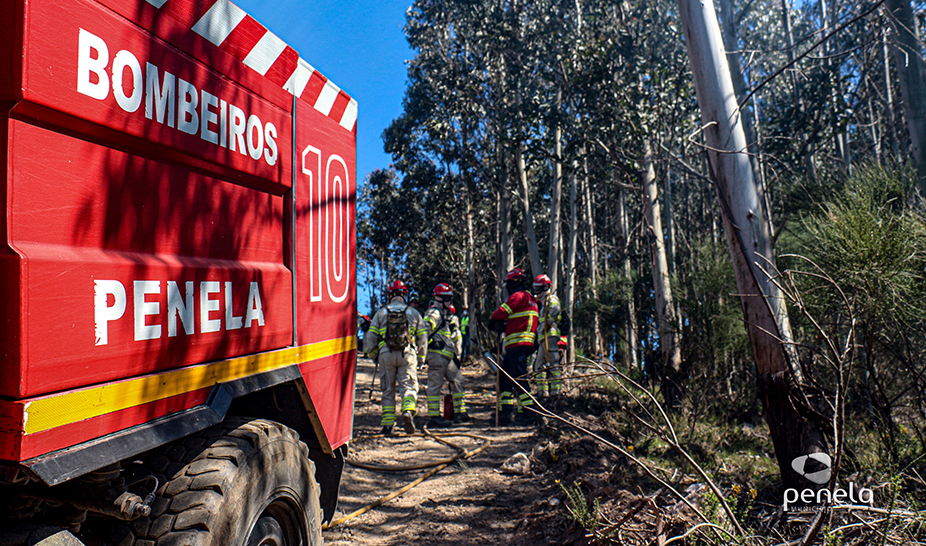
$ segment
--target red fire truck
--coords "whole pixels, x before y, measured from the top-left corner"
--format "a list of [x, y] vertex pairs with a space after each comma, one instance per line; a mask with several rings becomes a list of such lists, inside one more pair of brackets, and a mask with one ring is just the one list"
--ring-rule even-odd
[[356, 345], [355, 220], [356, 102], [279, 39], [229, 0], [0, 0], [0, 170], [3, 174], [0, 267], [0, 544], [235, 545], [309, 545], [321, 543], [321, 525], [332, 517], [351, 426]]

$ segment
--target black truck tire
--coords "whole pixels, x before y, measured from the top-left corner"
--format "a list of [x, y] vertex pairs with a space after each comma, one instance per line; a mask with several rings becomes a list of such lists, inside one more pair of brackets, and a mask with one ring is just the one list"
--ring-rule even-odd
[[296, 432], [277, 422], [259, 419], [229, 418], [224, 423], [148, 454], [142, 463], [160, 482], [150, 516], [138, 519], [116, 529], [115, 544], [123, 546], [317, 546], [322, 544], [321, 530], [322, 520], [314, 463], [308, 458], [308, 449]]

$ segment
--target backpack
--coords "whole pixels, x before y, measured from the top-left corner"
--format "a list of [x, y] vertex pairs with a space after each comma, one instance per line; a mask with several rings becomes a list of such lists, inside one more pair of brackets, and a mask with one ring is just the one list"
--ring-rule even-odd
[[394, 350], [403, 350], [411, 344], [413, 340], [411, 333], [409, 321], [406, 314], [408, 307], [408, 306], [401, 310], [397, 310], [387, 307], [387, 312], [385, 338], [385, 342], [389, 349]]

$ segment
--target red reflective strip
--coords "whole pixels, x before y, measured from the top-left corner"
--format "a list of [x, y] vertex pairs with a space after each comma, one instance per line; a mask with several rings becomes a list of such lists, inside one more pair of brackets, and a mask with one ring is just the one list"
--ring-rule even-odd
[[334, 102], [331, 110], [328, 116], [338, 122], [340, 122], [346, 108], [350, 101], [350, 97], [341, 90]]
[[301, 98], [305, 100], [314, 106], [328, 79], [326, 78], [316, 70], [314, 71], [301, 96]]
[[287, 46], [270, 68], [265, 76], [271, 81], [282, 87], [287, 83], [292, 75], [297, 70], [299, 55], [293, 48]]
[[191, 29], [213, 5], [220, 0], [168, 0], [166, 4], [160, 9], [161, 13], [165, 13], [178, 21], [184, 26]]
[[240, 22], [221, 45], [221, 49], [243, 61], [267, 31], [268, 30], [249, 15]]

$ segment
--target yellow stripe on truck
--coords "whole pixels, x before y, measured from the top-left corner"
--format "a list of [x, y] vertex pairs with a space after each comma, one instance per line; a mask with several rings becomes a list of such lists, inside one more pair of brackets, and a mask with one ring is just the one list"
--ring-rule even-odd
[[71, 391], [38, 399], [27, 403], [24, 410], [24, 426], [26, 434], [33, 434], [121, 410], [149, 403], [246, 377], [347, 352], [356, 348], [356, 335], [340, 338], [192, 367], [157, 374], [75, 391]]

